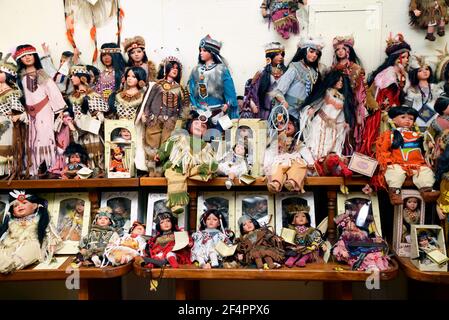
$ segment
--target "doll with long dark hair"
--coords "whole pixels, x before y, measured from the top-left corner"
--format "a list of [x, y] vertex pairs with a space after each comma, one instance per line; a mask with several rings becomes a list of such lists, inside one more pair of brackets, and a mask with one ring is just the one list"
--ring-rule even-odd
[[61, 172], [61, 179], [80, 179], [80, 176], [76, 174], [80, 170], [87, 167], [88, 155], [84, 147], [79, 144], [72, 142], [65, 149], [63, 155], [65, 164]]
[[382, 65], [377, 68], [370, 76], [368, 80], [368, 84], [369, 88], [368, 95], [374, 98], [375, 102], [367, 104], [370, 114], [365, 122], [364, 139], [362, 145], [359, 151], [369, 156], [373, 156], [375, 151], [373, 147], [379, 134], [388, 129], [388, 122], [387, 113], [390, 108], [403, 105], [404, 101], [405, 92], [409, 84], [407, 70], [411, 48], [409, 44], [405, 41], [402, 34], [398, 34], [394, 39], [391, 35], [387, 41], [386, 53], [387, 57]]
[[246, 118], [258, 118], [267, 120], [271, 112], [273, 98], [269, 93], [275, 89], [278, 81], [287, 68], [284, 64], [285, 49], [283, 45], [278, 42], [270, 42], [265, 47], [266, 66], [262, 70], [257, 72], [250, 81], [244, 97], [242, 109], [250, 111], [246, 116], [243, 116], [241, 111], [241, 117]]
[[[194, 109], [202, 111], [210, 110], [213, 115], [217, 119], [227, 113], [231, 119], [238, 118], [238, 105], [234, 83], [228, 68], [224, 60], [220, 54], [221, 43], [208, 35], [200, 41], [199, 48], [198, 64], [192, 71], [188, 83], [191, 103]], [[219, 124], [213, 124], [218, 128]]]
[[58, 247], [62, 242], [50, 220], [46, 201], [34, 195], [21, 191], [14, 190], [10, 195], [9, 202], [10, 204], [9, 211], [0, 227], [0, 273], [7, 273], [19, 270], [38, 261], [42, 261], [51, 257]]
[[145, 49], [145, 41], [143, 37], [139, 36], [134, 37], [125, 39], [123, 46], [124, 46], [124, 51], [127, 53], [128, 57], [127, 67], [140, 67], [144, 69], [147, 78], [144, 80], [146, 83], [156, 81], [156, 65], [152, 61], [148, 59]]
[[307, 98], [318, 83], [320, 76], [318, 68], [320, 59], [324, 45], [320, 39], [310, 38], [302, 39], [298, 45], [298, 49], [289, 65], [287, 70], [279, 80], [277, 86], [272, 94], [276, 99], [280, 103], [295, 117], [299, 119], [299, 107]]
[[144, 123], [144, 150], [146, 158], [146, 166], [150, 176], [161, 176], [162, 172], [161, 168], [156, 166], [154, 159], [158, 148], [167, 141], [174, 129], [178, 119], [186, 120], [188, 116], [190, 107], [189, 96], [188, 90], [180, 84], [182, 75], [182, 65], [178, 58], [173, 56], [169, 56], [164, 59], [160, 66], [158, 74], [158, 80], [151, 88], [147, 99], [144, 105], [142, 105], [143, 110], [140, 123]]
[[334, 70], [327, 75], [320, 86], [304, 102], [300, 115], [300, 124], [303, 129], [303, 140], [306, 146], [311, 152], [315, 160], [327, 156], [330, 152], [334, 152], [339, 156], [343, 155], [345, 141], [350, 130], [354, 128], [355, 122], [355, 112], [353, 94], [349, 78], [344, 74], [339, 71]]
[[[17, 85], [17, 68], [14, 64], [7, 62], [10, 55], [8, 54], [5, 58], [0, 61], [0, 176], [12, 176], [19, 178], [23, 175], [25, 156], [28, 144], [27, 139], [27, 129], [28, 117], [20, 100], [22, 96], [22, 94]], [[0, 52], [0, 59], [2, 55]]]
[[200, 268], [206, 269], [218, 267], [223, 258], [215, 249], [216, 245], [221, 241], [228, 245], [233, 243], [231, 239], [232, 235], [226, 228], [226, 222], [223, 218], [222, 214], [215, 210], [211, 209], [203, 213], [200, 219], [200, 225], [199, 230], [191, 235], [194, 242], [191, 252], [191, 262], [198, 262]]
[[56, 147], [54, 130], [55, 114], [59, 114], [62, 118], [62, 111], [66, 108], [66, 104], [56, 84], [44, 71], [36, 50], [33, 46], [27, 44], [18, 46], [14, 54], [14, 58], [18, 64], [19, 86], [23, 91], [25, 99], [25, 105], [29, 120], [28, 133], [29, 152], [27, 155], [31, 164], [29, 168], [31, 176], [38, 176], [39, 167], [45, 163], [46, 169], [52, 168], [56, 161]]
[[355, 124], [348, 137], [353, 149], [345, 152], [347, 154], [352, 154], [352, 151], [357, 151], [360, 149], [363, 139], [363, 130], [366, 118], [368, 114], [366, 109], [367, 99], [367, 85], [365, 75], [365, 71], [361, 65], [361, 63], [354, 49], [354, 40], [353, 36], [346, 36], [342, 37], [336, 37], [333, 39], [334, 57], [334, 62], [332, 66], [332, 69], [340, 71], [349, 77], [351, 81], [351, 87], [353, 92], [355, 113]]
[[108, 105], [104, 99], [97, 93], [92, 90], [89, 86], [90, 80], [90, 74], [85, 66], [81, 65], [74, 65], [69, 72], [74, 89], [73, 93], [69, 96], [68, 101], [70, 106], [73, 111], [76, 130], [72, 132], [73, 140], [83, 146], [86, 150], [89, 156], [88, 163], [88, 167], [94, 171], [94, 176], [101, 176], [104, 166], [104, 144], [101, 132], [102, 128], [97, 132], [92, 132], [81, 129], [83, 121], [97, 121], [104, 122], [104, 115], [109, 109]]
[[117, 44], [113, 43], [106, 43], [101, 46], [100, 55], [100, 60], [105, 68], [100, 74], [97, 82], [95, 87], [95, 91], [107, 102], [110, 95], [115, 91], [119, 90], [121, 84], [123, 73], [125, 69], [125, 62], [121, 53], [121, 49]]

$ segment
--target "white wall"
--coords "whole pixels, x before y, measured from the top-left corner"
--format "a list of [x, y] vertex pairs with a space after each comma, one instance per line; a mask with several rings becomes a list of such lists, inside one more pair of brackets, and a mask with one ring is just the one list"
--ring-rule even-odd
[[[263, 45], [270, 41], [280, 41], [286, 45], [288, 62], [295, 52], [300, 36], [293, 36], [288, 40], [284, 40], [261, 18], [259, 6], [262, 0], [121, 0], [125, 15], [123, 26], [122, 39], [136, 35], [143, 35], [147, 42], [147, 53], [150, 59], [158, 63], [161, 59], [157, 53], [158, 48], [165, 46], [180, 49], [182, 61], [185, 67], [183, 81], [187, 81], [191, 68], [196, 64], [199, 40], [208, 33], [213, 37], [223, 42], [222, 54], [228, 61], [239, 94], [243, 93], [243, 83], [264, 65]], [[0, 38], [0, 51], [7, 51], [19, 44], [30, 43], [40, 48], [40, 44], [45, 41], [50, 45], [52, 56], [57, 62], [61, 51], [72, 49], [65, 36], [65, 25], [62, 0], [0, 0], [0, 8], [3, 14], [0, 23], [2, 34]], [[383, 51], [385, 47], [385, 40], [390, 32], [402, 32], [414, 51], [423, 54], [435, 54], [435, 49], [442, 48], [449, 38], [449, 29], [446, 38], [437, 37], [437, 42], [432, 43], [424, 39], [425, 31], [411, 28], [408, 24], [408, 8], [409, 0], [309, 0], [309, 5], [337, 4], [341, 6], [353, 3], [371, 5], [379, 2], [382, 7], [381, 40], [378, 44], [378, 61], [383, 60]], [[82, 58], [85, 63], [90, 63], [94, 45], [90, 42], [89, 29], [81, 19], [77, 19], [75, 38], [82, 53]], [[104, 26], [97, 29], [98, 46], [105, 42], [116, 41], [116, 22], [114, 17]], [[351, 25], [351, 21], [328, 21], [339, 30], [343, 30], [342, 26], [349, 26], [356, 30], [361, 26]], [[332, 44], [328, 43], [326, 50], [330, 50]], [[377, 64], [368, 62], [368, 66]], [[307, 29], [301, 33], [306, 34]]]

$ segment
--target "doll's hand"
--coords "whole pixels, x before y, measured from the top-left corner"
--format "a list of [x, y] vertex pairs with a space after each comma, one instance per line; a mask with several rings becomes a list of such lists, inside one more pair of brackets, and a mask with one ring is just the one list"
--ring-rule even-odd
[[284, 106], [284, 107], [288, 109], [289, 105], [287, 101], [285, 100], [280, 103]]
[[54, 245], [50, 245], [49, 248], [50, 255], [53, 255], [56, 249], [56, 246]]
[[419, 17], [421, 15], [421, 11], [417, 9], [416, 8], [413, 12], [416, 17]]
[[73, 59], [72, 59], [74, 64], [78, 64], [79, 60], [79, 55], [80, 57], [81, 53], [78, 48], [74, 48], [74, 54]]
[[252, 99], [251, 98], [250, 103], [251, 109], [254, 114], [257, 114], [259, 111], [259, 109]]
[[428, 143], [428, 147], [429, 149], [433, 149], [435, 145], [434, 146], [434, 142], [433, 144], [430, 140]]
[[321, 247], [323, 251], [327, 251], [328, 249], [326, 244], [323, 244]]
[[315, 113], [315, 110], [312, 108], [311, 108], [307, 111], [307, 115], [310, 117], [314, 115], [313, 114]]
[[229, 107], [228, 104], [223, 104], [222, 110], [224, 114], [225, 112], [226, 114], [226, 110], [227, 111]]
[[156, 154], [154, 157], [154, 161], [156, 162], [160, 162], [160, 159], [159, 154]]
[[11, 118], [12, 122], [14, 122], [14, 123], [18, 121], [20, 117], [20, 115], [13, 115]]
[[42, 50], [43, 48], [44, 55], [48, 55], [50, 54], [49, 49], [49, 47], [45, 42], [41, 44]]
[[440, 220], [444, 220], [446, 219], [446, 215], [442, 208], [440, 204], [437, 204], [436, 209], [438, 216]]
[[147, 116], [144, 114], [142, 114], [142, 118], [141, 119], [143, 123], [146, 123], [147, 121]]

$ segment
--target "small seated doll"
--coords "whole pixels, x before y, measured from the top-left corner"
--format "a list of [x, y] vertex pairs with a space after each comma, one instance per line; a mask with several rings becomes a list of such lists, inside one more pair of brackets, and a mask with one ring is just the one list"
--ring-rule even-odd
[[104, 254], [106, 248], [109, 243], [118, 241], [119, 237], [118, 233], [115, 230], [115, 225], [112, 216], [112, 209], [109, 207], [100, 207], [98, 210], [88, 235], [82, 238], [79, 245], [80, 250], [76, 258], [78, 265], [84, 265], [88, 266], [94, 264], [97, 268], [107, 264]]
[[250, 171], [248, 170], [247, 157], [248, 152], [243, 142], [239, 142], [234, 146], [233, 151], [226, 154], [221, 160], [222, 162], [219, 163], [217, 173], [220, 175], [227, 175], [228, 179], [225, 183], [227, 189], [230, 189], [232, 187], [234, 178], [239, 178], [243, 175], [248, 173]]
[[80, 176], [76, 174], [80, 170], [87, 167], [87, 163], [88, 157], [87, 153], [85, 149], [82, 145], [71, 142], [67, 147], [63, 155], [68, 158], [68, 162], [63, 168], [61, 172], [61, 179], [80, 179]]
[[239, 261], [246, 265], [256, 263], [258, 269], [264, 269], [264, 263], [266, 263], [269, 269], [280, 268], [284, 257], [284, 252], [282, 244], [282, 239], [274, 233], [267, 227], [260, 227], [259, 223], [254, 219], [244, 214], [239, 220], [238, 223], [240, 230], [240, 237], [236, 240], [237, 246], [236, 252]]
[[19, 191], [15, 190], [10, 193], [9, 201], [10, 205], [9, 210], [9, 214], [5, 216], [3, 224], [0, 225], [0, 273], [8, 273], [22, 269], [38, 261], [42, 261], [50, 258], [62, 242], [54, 226], [50, 222], [46, 201], [34, 195], [28, 194], [24, 191]]
[[420, 220], [420, 215], [421, 217], [419, 206], [419, 199], [415, 197], [406, 198], [404, 205], [403, 212], [402, 238], [401, 242], [406, 243], [411, 243], [410, 234], [411, 225], [415, 224], [419, 224]]
[[401, 106], [392, 108], [388, 111], [388, 115], [392, 122], [393, 129], [383, 132], [376, 142], [376, 156], [380, 166], [379, 176], [382, 184], [387, 183], [391, 205], [403, 205], [403, 200], [401, 194], [401, 188], [407, 176], [413, 176], [413, 182], [419, 190], [422, 197], [425, 202], [435, 202], [439, 196], [439, 192], [432, 189], [435, 179], [432, 169], [427, 165], [423, 156], [422, 147], [422, 135], [419, 129], [415, 126], [415, 121], [418, 116], [418, 111], [409, 107]]
[[292, 267], [295, 265], [299, 267], [305, 267], [307, 262], [315, 262], [319, 255], [320, 249], [326, 252], [327, 248], [319, 230], [310, 226], [310, 214], [309, 216], [310, 206], [294, 205], [288, 208], [288, 212], [292, 217], [290, 228], [296, 230], [296, 235], [294, 241], [296, 245], [286, 247], [286, 255], [290, 257], [285, 262], [286, 267]]
[[211, 209], [203, 213], [200, 220], [200, 226], [199, 231], [193, 233], [192, 238], [194, 242], [191, 252], [191, 262], [198, 262], [199, 266], [204, 269], [214, 268], [219, 266], [219, 262], [223, 259], [215, 249], [216, 245], [221, 241], [228, 245], [233, 243], [229, 234], [229, 230], [225, 230], [224, 220], [221, 214], [217, 210]]
[[146, 241], [143, 236], [145, 232], [146, 225], [139, 222], [135, 221], [129, 231], [129, 234], [125, 234], [115, 242], [110, 242], [107, 247], [105, 251], [105, 255], [112, 264], [114, 266], [122, 265], [127, 263], [131, 261], [134, 257], [139, 256], [143, 256], [146, 245]]
[[182, 265], [191, 264], [190, 249], [194, 242], [190, 239], [188, 246], [176, 252], [172, 251], [175, 245], [175, 238], [174, 231], [182, 231], [177, 225], [177, 218], [168, 210], [164, 210], [157, 215], [156, 222], [156, 229], [157, 231], [156, 236], [152, 237], [148, 240], [146, 249], [145, 250], [146, 256], [143, 260], [146, 267], [151, 268], [155, 266], [163, 266], [168, 263], [172, 268], [178, 268], [180, 263]]
[[111, 160], [109, 168], [110, 173], [111, 172], [128, 172], [129, 170], [124, 164], [123, 159], [125, 155], [125, 152], [121, 147], [117, 146], [111, 150]]
[[425, 230], [418, 232], [418, 248], [419, 256], [416, 258], [419, 259], [422, 264], [430, 264], [435, 263], [426, 255], [432, 251], [437, 250], [441, 251], [443, 254], [443, 252], [439, 246], [437, 240], [429, 231]]

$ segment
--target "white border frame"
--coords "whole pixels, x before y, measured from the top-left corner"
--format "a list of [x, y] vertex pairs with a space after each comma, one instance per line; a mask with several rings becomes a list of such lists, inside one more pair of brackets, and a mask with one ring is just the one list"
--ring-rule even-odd
[[241, 192], [236, 195], [236, 200], [235, 204], [236, 208], [235, 213], [236, 211], [235, 220], [235, 231], [236, 237], [240, 236], [240, 229], [238, 225], [238, 221], [242, 214], [242, 202], [244, 198], [257, 196], [259, 197], [263, 197], [267, 199], [267, 205], [268, 215], [271, 215], [271, 219], [268, 225], [269, 226], [273, 227], [273, 231], [275, 231], [275, 223], [274, 200], [274, 196], [268, 192], [256, 191], [251, 192]]
[[[145, 234], [150, 236], [154, 235], [156, 231], [155, 226], [153, 223], [153, 219], [154, 203], [160, 200], [167, 200], [167, 193], [149, 193], [147, 199], [148, 199], [147, 204], [146, 225], [146, 232]], [[186, 226], [187, 218], [187, 214], [188, 206], [186, 206], [182, 214], [177, 215], [178, 223], [178, 227], [184, 230]]]
[[0, 225], [2, 224], [4, 219], [5, 219], [6, 215], [10, 214], [8, 213], [10, 205], [9, 204], [9, 194], [0, 194], [0, 201], [5, 203], [5, 209], [3, 217], [0, 221]]
[[310, 209], [309, 216], [310, 214], [310, 224], [312, 227], [316, 227], [315, 212], [315, 208], [314, 193], [312, 192], [299, 193], [289, 192], [282, 192], [275, 194], [275, 216], [276, 234], [280, 235], [283, 227], [282, 222], [282, 201], [286, 199], [293, 198], [300, 198], [306, 201]]
[[197, 213], [195, 230], [199, 231], [200, 218], [204, 211], [203, 203], [206, 200], [213, 197], [219, 197], [228, 200], [228, 204], [229, 208], [228, 213], [228, 228], [235, 232], [236, 224], [236, 193], [232, 191], [225, 191], [221, 192], [202, 192], [198, 195], [197, 202]]
[[442, 250], [443, 254], [447, 255], [446, 246], [444, 236], [444, 231], [440, 226], [436, 225], [412, 225], [411, 232], [411, 237], [412, 241], [411, 246], [411, 260], [414, 265], [421, 271], [431, 271], [448, 272], [448, 264], [447, 262], [440, 267], [436, 263], [432, 263], [428, 265], [423, 264], [417, 259], [413, 259], [419, 256], [418, 242], [417, 238], [418, 230], [423, 229], [430, 229], [437, 230], [437, 238], [438, 244]]
[[124, 234], [128, 233], [129, 229], [134, 221], [138, 221], [138, 191], [119, 191], [115, 192], [101, 192], [101, 198], [100, 207], [104, 207], [108, 206], [107, 201], [117, 198], [125, 198], [131, 200], [131, 204], [130, 213], [129, 220], [128, 218], [129, 223], [124, 225]]

